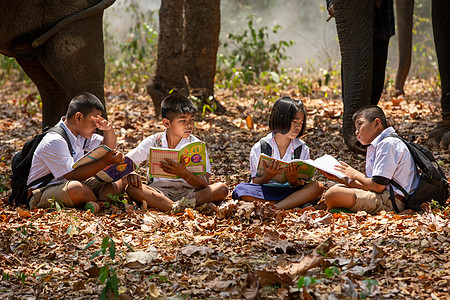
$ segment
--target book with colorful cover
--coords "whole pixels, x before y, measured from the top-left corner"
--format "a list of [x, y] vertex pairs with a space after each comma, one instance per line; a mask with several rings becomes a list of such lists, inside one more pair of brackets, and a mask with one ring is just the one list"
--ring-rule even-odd
[[[296, 164], [300, 165], [299, 170], [297, 177], [298, 179], [307, 181], [311, 180], [316, 168], [336, 176], [344, 181], [348, 182], [350, 180], [345, 175], [338, 171], [334, 169], [334, 165], [339, 165], [340, 163], [333, 157], [329, 155], [325, 155], [314, 160], [309, 159], [305, 160], [296, 159], [289, 162], [285, 162], [271, 157], [264, 154], [261, 154], [258, 164], [256, 177], [262, 176], [264, 173], [264, 162], [268, 165], [273, 161], [278, 161], [282, 167], [286, 168], [290, 164]], [[283, 170], [272, 178], [272, 180], [278, 182], [276, 183], [284, 184], [288, 181], [284, 170]]]
[[309, 165], [303, 160], [296, 159], [289, 162], [285, 162], [271, 157], [265, 154], [261, 154], [258, 164], [256, 177], [264, 176], [264, 161], [267, 165], [271, 165], [272, 161], [276, 161], [284, 168], [281, 172], [274, 176], [271, 180], [278, 182], [276, 183], [284, 184], [288, 181], [285, 172], [285, 168], [290, 164], [296, 164], [300, 165], [297, 177], [300, 180], [310, 181], [315, 171], [315, 167]]
[[148, 178], [158, 177], [167, 178], [179, 178], [178, 176], [164, 172], [160, 165], [168, 159], [180, 163], [183, 159], [187, 170], [196, 175], [202, 175], [206, 173], [206, 147], [204, 142], [200, 141], [195, 142], [192, 142], [185, 145], [179, 149], [172, 149], [151, 147], [150, 150], [149, 159]]
[[108, 146], [104, 145], [101, 145], [96, 148], [92, 150], [87, 153], [76, 162], [74, 164], [71, 168], [75, 169], [81, 166], [89, 164], [99, 160], [105, 156], [108, 152], [112, 151]]
[[125, 156], [125, 159], [123, 163], [115, 164], [107, 166], [96, 174], [95, 177], [99, 181], [107, 183], [119, 180], [121, 179], [130, 173], [136, 170], [137, 166], [136, 165], [129, 157]]

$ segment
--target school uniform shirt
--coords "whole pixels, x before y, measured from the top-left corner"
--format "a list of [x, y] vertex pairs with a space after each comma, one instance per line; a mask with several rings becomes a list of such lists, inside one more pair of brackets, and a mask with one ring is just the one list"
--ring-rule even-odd
[[[272, 153], [271, 157], [285, 162], [289, 162], [294, 159], [294, 150], [301, 146], [302, 146], [302, 150], [299, 159], [305, 160], [310, 158], [309, 147], [301, 140], [296, 138], [291, 141], [283, 157], [280, 157], [280, 152], [276, 143], [274, 139], [275, 133], [271, 132], [265, 137], [261, 139], [269, 144], [272, 148]], [[261, 144], [259, 140], [252, 148], [250, 154], [250, 165], [251, 177], [254, 178], [256, 177], [258, 164], [261, 153]], [[272, 184], [272, 181], [268, 182]]]
[[[387, 185], [387, 189], [390, 189], [389, 181], [392, 179], [405, 189], [408, 194], [412, 193], [416, 188], [419, 182], [419, 175], [412, 156], [404, 142], [397, 138], [393, 137], [385, 137], [391, 134], [395, 134], [395, 130], [391, 127], [388, 127], [377, 136], [371, 143], [367, 149], [366, 158], [366, 176], [371, 177], [374, 182], [383, 185]], [[394, 193], [402, 196], [406, 196], [399, 190], [394, 187]]]
[[[128, 157], [136, 164], [139, 166], [142, 163], [149, 160], [150, 151], [150, 147], [157, 147], [162, 148], [169, 149], [167, 140], [166, 131], [154, 134], [150, 136], [145, 139], [135, 148], [126, 155]], [[182, 138], [178, 144], [176, 145], [175, 149], [181, 149], [185, 145], [192, 142], [200, 141], [201, 140], [192, 135], [187, 138]], [[181, 178], [176, 179], [168, 178], [164, 178], [154, 177], [152, 182], [161, 181], [181, 181], [185, 182], [185, 180]], [[206, 173], [211, 174], [211, 167], [208, 155], [207, 150], [205, 150], [206, 158]], [[159, 136], [161, 145], [157, 145], [157, 140]], [[147, 178], [149, 180], [148, 175]]]
[[[64, 123], [66, 117], [62, 117], [57, 125], [63, 128], [66, 132], [73, 149], [73, 153], [70, 152], [67, 142], [59, 133], [54, 132], [50, 132], [45, 135], [34, 152], [30, 172], [28, 178], [27, 184], [52, 172], [55, 178], [47, 185], [59, 184], [68, 181], [63, 176], [72, 171], [73, 164], [84, 155], [85, 151], [89, 151], [94, 149], [100, 145], [103, 140], [102, 136], [98, 134], [94, 134], [91, 138], [87, 139], [81, 136], [82, 135], [75, 136]], [[37, 185], [31, 188], [37, 187]]]

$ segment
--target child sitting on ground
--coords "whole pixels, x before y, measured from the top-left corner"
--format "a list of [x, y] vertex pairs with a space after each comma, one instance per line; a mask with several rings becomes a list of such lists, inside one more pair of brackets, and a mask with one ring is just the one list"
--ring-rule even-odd
[[[147, 185], [142, 185], [140, 175], [133, 173], [122, 179], [123, 187], [127, 183], [126, 191], [131, 199], [141, 204], [145, 201], [147, 206], [166, 212], [170, 211], [176, 212], [185, 207], [191, 207], [200, 206], [206, 203], [224, 200], [228, 194], [228, 187], [222, 183], [209, 184], [209, 179], [211, 175], [211, 168], [209, 159], [206, 152], [206, 175], [196, 175], [187, 170], [183, 162], [179, 163], [167, 159], [160, 167], [169, 174], [178, 175], [179, 179], [161, 178], [156, 177]], [[164, 132], [152, 135], [143, 140], [136, 148], [126, 155], [138, 165], [149, 159], [150, 147], [154, 147], [170, 149], [179, 149], [188, 143], [200, 140], [192, 135], [194, 128], [194, 115], [197, 111], [195, 104], [185, 96], [178, 94], [171, 94], [161, 102], [162, 123], [166, 129]]]
[[[54, 199], [67, 207], [83, 208], [87, 202], [107, 201], [107, 195], [117, 193], [117, 188], [114, 183], [104, 184], [91, 177], [108, 165], [122, 162], [124, 157], [122, 153], [115, 151], [110, 151], [101, 159], [90, 164], [71, 169], [74, 163], [84, 155], [84, 151], [89, 151], [96, 148], [102, 143], [112, 149], [116, 148], [116, 137], [113, 127], [110, 122], [101, 117], [104, 107], [100, 100], [93, 94], [85, 92], [74, 97], [69, 104], [66, 116], [62, 117], [57, 125], [63, 128], [73, 149], [73, 153], [70, 153], [69, 147], [63, 136], [55, 132], [48, 132], [39, 144], [34, 153], [27, 183], [30, 197], [30, 208], [48, 208], [52, 205], [49, 199]], [[48, 184], [43, 186], [41, 178], [53, 174], [53, 178]], [[98, 129], [103, 131], [104, 137], [94, 132]]]
[[278, 209], [288, 209], [304, 205], [313, 201], [322, 195], [324, 187], [320, 182], [311, 182], [307, 183], [297, 178], [299, 169], [299, 165], [288, 165], [286, 172], [286, 176], [288, 180], [288, 185], [276, 185], [272, 178], [283, 170], [279, 163], [274, 161], [268, 165], [264, 164], [264, 174], [258, 178], [257, 173], [257, 168], [263, 145], [266, 144], [271, 147], [271, 152], [269, 156], [285, 162], [289, 162], [294, 159], [298, 159], [305, 160], [310, 158], [308, 146], [299, 138], [305, 133], [306, 115], [305, 109], [301, 100], [295, 100], [288, 97], [282, 97], [275, 102], [270, 116], [269, 127], [272, 132], [255, 144], [252, 148], [250, 154], [250, 166], [252, 183], [240, 183], [234, 190], [232, 195], [233, 199], [238, 199], [248, 201], [266, 201], [274, 203]]
[[366, 156], [366, 176], [343, 162], [334, 168], [348, 177], [351, 181], [347, 184], [330, 174], [322, 172], [327, 178], [345, 184], [339, 184], [332, 187], [325, 193], [325, 200], [329, 209], [334, 208], [347, 208], [354, 212], [361, 210], [374, 214], [382, 210], [389, 211], [394, 210], [390, 194], [392, 187], [395, 197], [395, 203], [400, 211], [405, 209], [405, 195], [399, 190], [390, 185], [391, 180], [395, 181], [410, 194], [415, 190], [419, 182], [419, 175], [412, 156], [404, 142], [397, 138], [389, 136], [395, 134], [394, 128], [388, 127], [385, 115], [380, 107], [373, 105], [359, 109], [353, 116], [356, 129], [355, 134], [362, 145], [368, 145]]

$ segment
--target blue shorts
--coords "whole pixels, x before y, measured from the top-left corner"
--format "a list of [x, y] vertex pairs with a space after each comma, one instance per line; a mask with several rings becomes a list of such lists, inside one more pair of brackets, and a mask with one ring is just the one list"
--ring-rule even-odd
[[304, 186], [291, 187], [287, 185], [282, 185], [278, 186], [272, 185], [264, 185], [249, 183], [239, 183], [235, 188], [232, 194], [232, 199], [241, 199], [242, 196], [249, 196], [260, 199], [271, 201], [280, 201], [284, 199], [297, 191], [301, 190]]

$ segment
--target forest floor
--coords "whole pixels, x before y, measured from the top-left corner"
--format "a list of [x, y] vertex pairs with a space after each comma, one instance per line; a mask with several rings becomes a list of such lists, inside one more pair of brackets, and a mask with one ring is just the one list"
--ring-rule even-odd
[[[381, 213], [373, 216], [362, 212], [355, 214], [331, 214], [325, 210], [307, 208], [279, 211], [270, 205], [232, 201], [230, 197], [213, 211], [200, 211], [188, 209], [183, 214], [169, 215], [151, 210], [125, 209], [121, 199], [115, 198], [112, 205], [98, 214], [72, 209], [30, 210], [8, 206], [7, 202], [11, 158], [27, 140], [40, 131], [40, 115], [35, 88], [31, 85], [7, 83], [0, 87], [0, 135], [0, 190], [3, 202], [0, 207], [0, 298], [5, 299], [96, 299], [109, 288], [108, 298], [113, 298], [116, 291], [122, 299], [294, 299], [450, 299], [450, 210], [434, 206], [426, 212]], [[215, 174], [211, 180], [225, 182], [230, 188], [249, 179], [249, 153], [251, 146], [268, 132], [268, 120], [271, 104], [256, 105], [266, 92], [263, 87], [254, 86], [239, 96], [228, 90], [217, 91], [217, 98], [229, 109], [225, 115], [206, 114], [198, 119], [195, 135], [206, 142]], [[304, 139], [310, 148], [312, 159], [328, 153], [364, 172], [364, 156], [348, 151], [340, 134], [342, 106], [340, 99], [322, 100], [323, 91], [318, 91], [312, 96], [303, 98], [307, 111], [307, 133]], [[439, 93], [430, 82], [410, 81], [406, 99], [397, 105], [386, 95], [380, 103], [391, 123], [401, 136], [413, 138], [422, 145], [440, 117]], [[107, 112], [117, 131], [120, 150], [126, 153], [145, 137], [163, 129], [153, 114], [153, 107], [148, 96], [107, 87]], [[443, 163], [446, 174], [450, 176], [450, 153], [435, 146], [430, 146], [438, 160]], [[334, 184], [318, 174], [316, 179], [324, 182], [327, 188]], [[297, 97], [293, 88], [286, 94]], [[145, 168], [140, 168], [141, 175], [145, 175]]]

